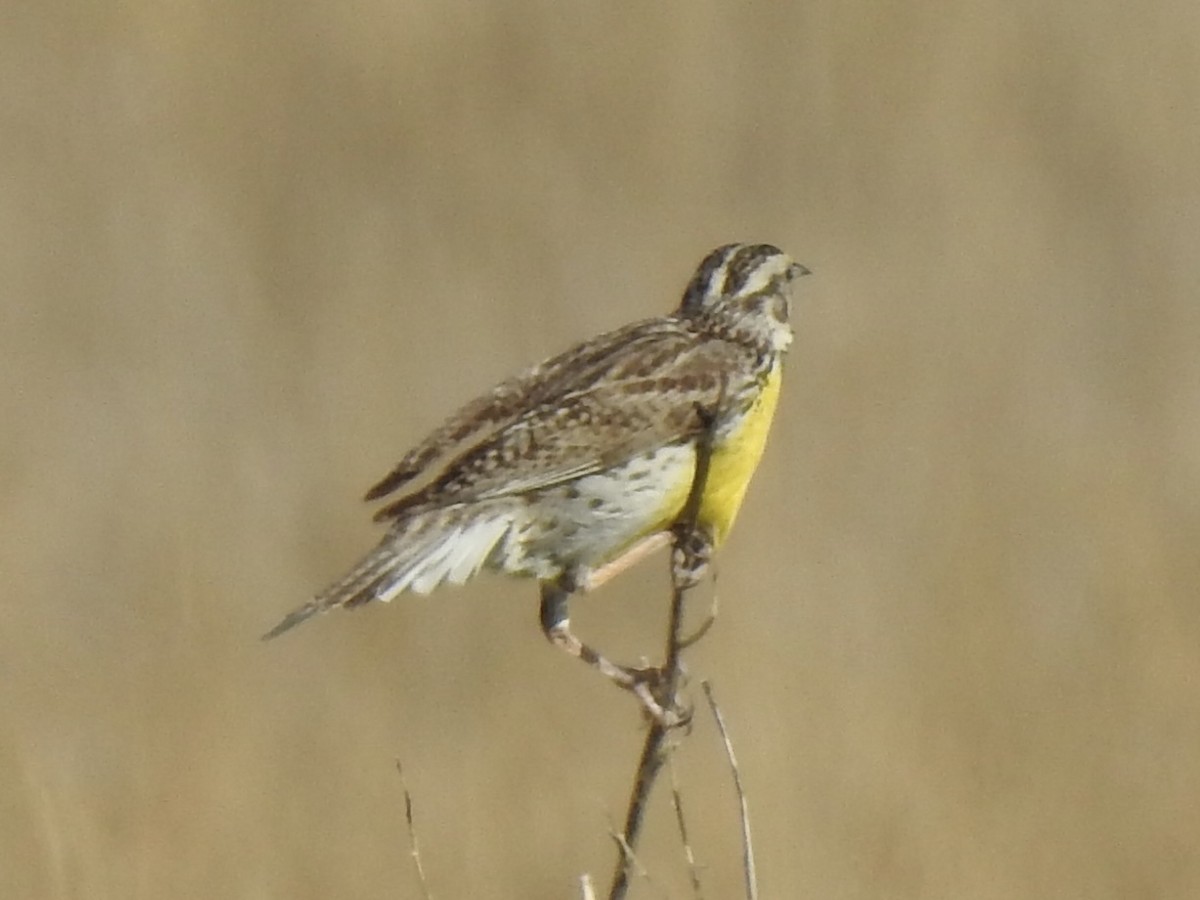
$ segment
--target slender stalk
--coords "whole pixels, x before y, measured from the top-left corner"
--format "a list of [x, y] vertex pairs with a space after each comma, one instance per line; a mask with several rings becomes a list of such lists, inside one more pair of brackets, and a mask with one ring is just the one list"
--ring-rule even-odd
[[744, 883], [747, 900], [758, 900], [757, 875], [751, 835], [748, 806], [739, 768], [723, 715], [715, 699], [711, 685], [708, 681], [702, 681], [701, 684], [711, 711], [717, 724], [731, 770], [739, 805], [743, 858]]

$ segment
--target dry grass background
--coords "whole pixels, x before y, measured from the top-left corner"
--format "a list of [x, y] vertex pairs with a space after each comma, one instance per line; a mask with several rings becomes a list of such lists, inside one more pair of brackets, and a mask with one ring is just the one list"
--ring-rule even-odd
[[[814, 269], [797, 305], [799, 334], [771, 447], [721, 566], [722, 619], [691, 665], [715, 681], [743, 757], [766, 896], [808, 898], [1200, 897], [1200, 7], [1193, 2], [721, 3], [183, 2], [7, 4], [0, 40], [0, 489], [5, 620], [0, 632], [0, 889], [3, 897], [415, 897], [393, 758], [405, 760], [437, 897], [572, 897], [578, 872], [609, 873], [606, 813], [621, 813], [640, 732], [634, 703], [543, 644], [532, 585], [501, 580], [321, 621], [265, 647], [256, 635], [355, 558], [376, 536], [355, 497], [448, 409], [499, 378], [585, 335], [669, 308], [703, 252], [730, 239], [772, 240]], [[739, 882], [733, 800], [711, 726], [704, 722], [679, 756], [712, 897], [733, 896]], [[628, 657], [658, 648], [666, 598], [662, 560], [578, 606], [580, 630]], [[686, 897], [662, 794], [644, 854], [664, 887]]]

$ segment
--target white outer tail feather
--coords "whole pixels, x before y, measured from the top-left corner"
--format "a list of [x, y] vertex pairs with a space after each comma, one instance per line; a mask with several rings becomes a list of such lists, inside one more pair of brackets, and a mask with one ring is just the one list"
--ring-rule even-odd
[[377, 581], [373, 589], [374, 599], [386, 602], [407, 590], [426, 595], [445, 582], [460, 586], [480, 571], [513, 524], [511, 517], [505, 516], [480, 520], [434, 531], [423, 541], [405, 536], [401, 538], [406, 544], [388, 568], [385, 580]]
[[516, 523], [517, 509], [493, 507], [485, 510], [475, 509], [469, 521], [453, 521], [465, 512], [461, 509], [439, 510], [422, 521], [420, 517], [388, 535], [342, 579], [325, 589], [306, 605], [292, 612], [263, 637], [270, 640], [316, 614], [341, 606], [353, 607], [377, 600], [386, 602], [406, 591], [427, 595], [444, 582], [460, 586], [491, 562]]

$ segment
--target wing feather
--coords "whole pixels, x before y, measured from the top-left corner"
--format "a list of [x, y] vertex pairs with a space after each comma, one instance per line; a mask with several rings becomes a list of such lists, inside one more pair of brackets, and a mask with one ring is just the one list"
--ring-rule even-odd
[[724, 395], [736, 389], [729, 380], [746, 376], [748, 348], [727, 341], [662, 338], [621, 352], [619, 377], [606, 377], [579, 388], [556, 392], [455, 457], [432, 484], [381, 509], [375, 518], [385, 520], [440, 506], [528, 494], [608, 469], [649, 450], [695, 438]]
[[405, 455], [395, 467], [365, 494], [366, 501], [380, 499], [393, 493], [428, 470], [433, 463], [463, 449], [470, 439], [502, 430], [516, 422], [532, 406], [552, 406], [568, 394], [585, 390], [611, 370], [617, 357], [643, 346], [658, 344], [683, 332], [684, 323], [671, 316], [634, 323], [604, 334], [586, 343], [575, 346], [497, 385], [492, 391], [465, 404]]

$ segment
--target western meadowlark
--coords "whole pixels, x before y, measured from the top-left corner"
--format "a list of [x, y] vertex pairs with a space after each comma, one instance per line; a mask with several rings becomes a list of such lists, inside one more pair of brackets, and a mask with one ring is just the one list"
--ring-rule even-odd
[[[462, 584], [482, 570], [536, 578], [541, 584], [541, 628], [550, 641], [598, 668], [620, 685], [636, 692], [653, 715], [663, 715], [635, 668], [616, 666], [578, 640], [569, 628], [567, 599], [576, 592], [591, 590], [669, 541], [691, 491], [702, 439], [709, 455], [692, 534], [695, 577], [730, 530], [763, 450], [779, 394], [782, 359], [793, 337], [789, 321], [790, 282], [809, 271], [773, 245], [730, 244], [714, 250], [700, 264], [673, 314], [634, 323], [586, 341], [504, 382], [463, 407], [413, 449], [366, 496], [366, 500], [390, 499], [374, 518], [391, 525], [380, 543], [348, 574], [282, 620], [265, 638], [275, 637], [318, 612], [388, 600], [407, 590], [425, 595], [444, 582]], [[412, 483], [424, 474], [433, 476], [415, 490]]]

